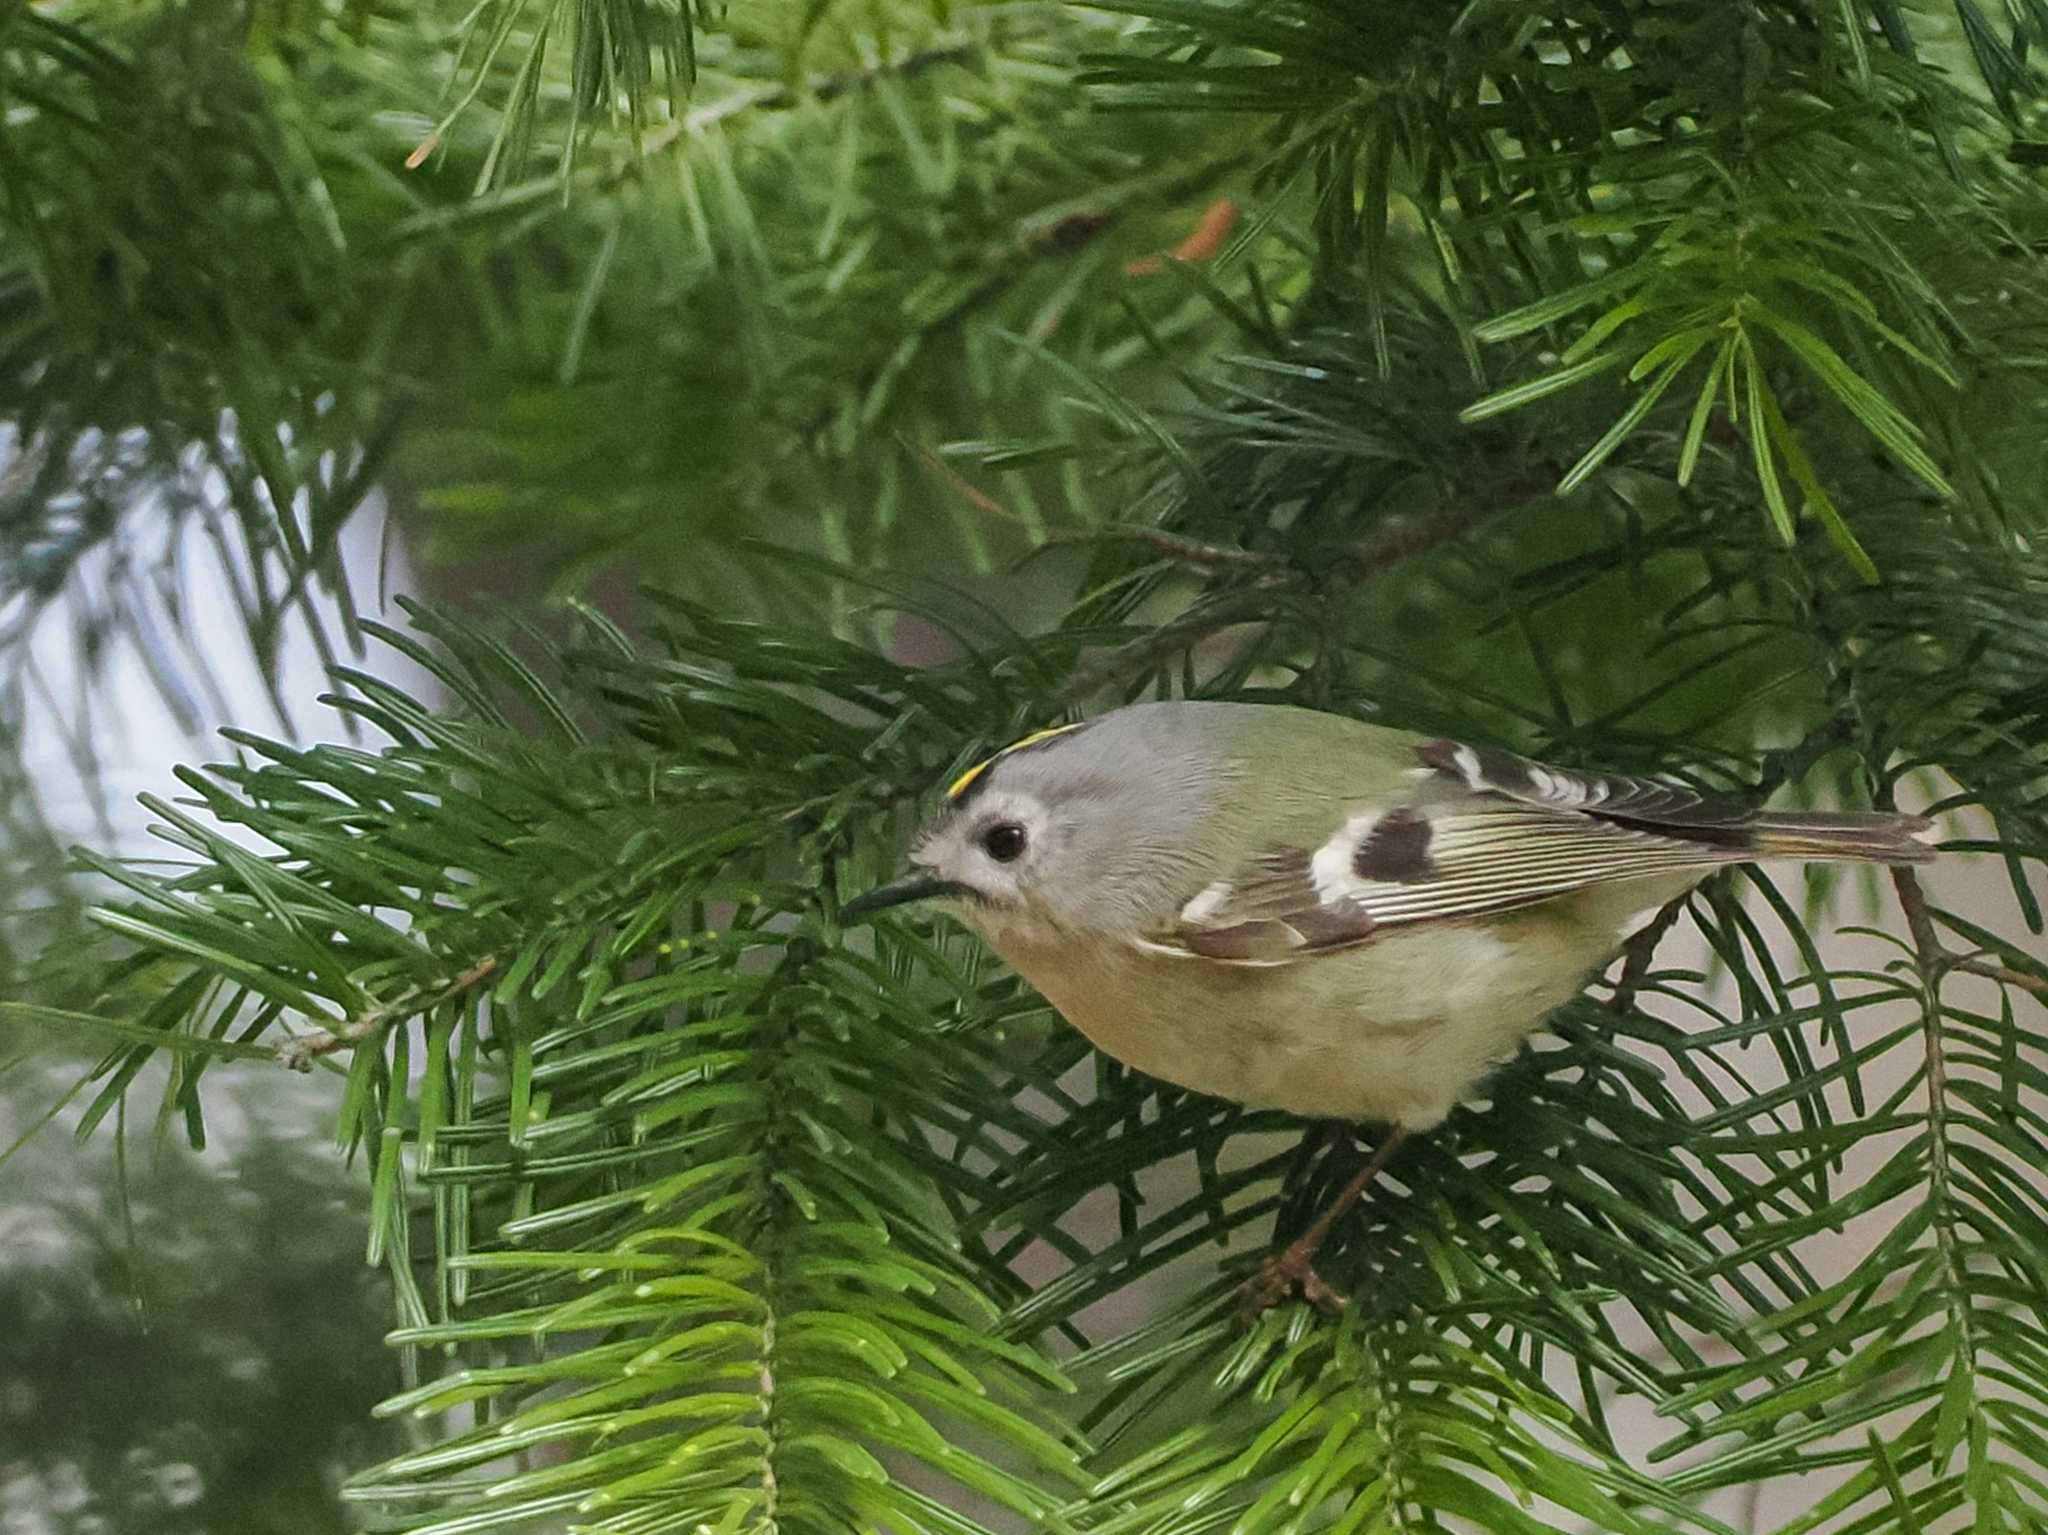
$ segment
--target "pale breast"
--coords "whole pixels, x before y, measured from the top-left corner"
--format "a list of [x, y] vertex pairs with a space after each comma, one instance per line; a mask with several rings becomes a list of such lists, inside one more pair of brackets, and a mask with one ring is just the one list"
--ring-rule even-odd
[[1064, 1016], [1110, 1056], [1155, 1077], [1215, 1096], [1315, 1117], [1394, 1122], [1419, 1130], [1435, 1125], [1553, 1009], [1571, 996], [1606, 954], [1612, 939], [1561, 912], [1531, 913], [1506, 922], [1395, 933], [1366, 946], [1282, 965], [1242, 966], [1099, 943], [1004, 947], [1005, 956]]

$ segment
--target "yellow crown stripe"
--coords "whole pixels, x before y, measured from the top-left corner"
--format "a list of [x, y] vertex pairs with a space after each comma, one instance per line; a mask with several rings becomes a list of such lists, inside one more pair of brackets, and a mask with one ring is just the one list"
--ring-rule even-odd
[[946, 796], [949, 800], [959, 798], [969, 787], [998, 761], [1011, 753], [1079, 728], [1083, 721], [1038, 730], [1013, 743], [966, 770], [947, 787]]

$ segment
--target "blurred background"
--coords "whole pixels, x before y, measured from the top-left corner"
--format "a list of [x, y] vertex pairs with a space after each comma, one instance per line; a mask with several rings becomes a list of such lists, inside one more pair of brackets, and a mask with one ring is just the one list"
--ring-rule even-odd
[[[92, 1055], [15, 1030], [0, 1093], [0, 1315], [0, 1529], [11, 1535], [104, 1531], [346, 1530], [340, 1479], [397, 1442], [369, 1411], [400, 1382], [395, 1360], [378, 1343], [392, 1317], [388, 1278], [362, 1261], [367, 1192], [330, 1143], [334, 1093], [327, 1081], [260, 1071], [213, 1088], [203, 1151], [168, 1126], [113, 1115], [113, 1135], [82, 1135], [76, 1082]], [[147, 857], [150, 819], [136, 797], [177, 792], [173, 764], [217, 756], [211, 726], [235, 724], [309, 741], [336, 737], [337, 721], [314, 702], [329, 685], [312, 625], [341, 628], [335, 597], [324, 590], [287, 622], [271, 657], [259, 656], [237, 616], [234, 583], [251, 579], [250, 563], [211, 544], [200, 517], [149, 530], [164, 512], [142, 496], [124, 515], [164, 540], [181, 574], [180, 607], [156, 617], [163, 630], [113, 624], [100, 647], [82, 603], [109, 598], [102, 555], [72, 577], [91, 598], [60, 594], [27, 624], [18, 660], [25, 682], [14, 739], [22, 798], [12, 851], [23, 861], [10, 918], [27, 946], [12, 986], [33, 995], [71, 968], [48, 959], [50, 948], [89, 941], [68, 886], [45, 859], [73, 841]], [[372, 573], [390, 550], [381, 505], [374, 496], [342, 534], [336, 554], [346, 567]], [[175, 632], [186, 651], [177, 660], [147, 651]], [[206, 668], [199, 691], [166, 665]], [[408, 591], [411, 572], [400, 560], [389, 590]], [[391, 675], [429, 682], [386, 660]]]

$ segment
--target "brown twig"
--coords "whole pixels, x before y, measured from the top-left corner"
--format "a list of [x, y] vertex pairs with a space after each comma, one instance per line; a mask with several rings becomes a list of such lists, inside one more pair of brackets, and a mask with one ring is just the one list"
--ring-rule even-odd
[[1942, 943], [1935, 930], [1934, 919], [1917, 876], [1907, 867], [1895, 867], [1890, 872], [1922, 967], [1934, 980], [1949, 972], [1963, 972], [2025, 989], [2038, 997], [2048, 1000], [2048, 978], [2003, 965], [1958, 954]]
[[1645, 926], [1631, 936], [1623, 948], [1623, 968], [1608, 1004], [1617, 1011], [1628, 1011], [1646, 979], [1655, 949], [1686, 909], [1692, 892], [1689, 890], [1663, 905]]
[[1987, 978], [2028, 990], [2038, 997], [2048, 1001], [2048, 978], [2023, 972], [2003, 965], [1961, 958], [1949, 960], [1946, 968]]
[[1889, 871], [1919, 957], [1931, 972], [1938, 973], [1952, 956], [1936, 935], [1922, 888], [1912, 870], [1902, 867], [1894, 867]]
[[1282, 557], [1258, 551], [1191, 540], [1162, 529], [1130, 525], [1117, 525], [1087, 532], [1050, 537], [1034, 548], [1026, 558], [1035, 557], [1044, 550], [1055, 547], [1115, 541], [1147, 543], [1168, 559], [1189, 565], [1239, 568], [1275, 572], [1286, 570], [1288, 562]]
[[1350, 545], [1342, 554], [1347, 574], [1353, 582], [1364, 581], [1412, 557], [1457, 538], [1502, 508], [1484, 507], [1475, 501], [1462, 504], [1457, 510], [1431, 518], [1392, 521], [1376, 531], [1374, 535]]
[[1966, 1257], [1956, 1239], [1955, 1218], [1939, 1214], [1949, 1206], [1954, 1173], [1950, 1131], [1946, 1111], [1948, 1096], [1948, 1061], [1943, 1046], [1939, 992], [1941, 975], [1958, 960], [1940, 942], [1919, 880], [1910, 868], [1896, 865], [1889, 871], [1915, 945], [1915, 964], [1921, 989], [1921, 1028], [1928, 1097], [1927, 1132], [1927, 1175], [1936, 1248], [1950, 1284], [1949, 1314], [1960, 1341], [1959, 1356], [1968, 1361], [1976, 1351], [1972, 1308], [1953, 1299], [1965, 1289]]
[[418, 984], [352, 1018], [336, 1030], [295, 1037], [280, 1044], [275, 1053], [280, 1063], [295, 1071], [310, 1071], [314, 1059], [352, 1048], [380, 1032], [396, 1018], [406, 1017], [465, 995], [498, 968], [498, 959], [487, 954], [438, 987]]

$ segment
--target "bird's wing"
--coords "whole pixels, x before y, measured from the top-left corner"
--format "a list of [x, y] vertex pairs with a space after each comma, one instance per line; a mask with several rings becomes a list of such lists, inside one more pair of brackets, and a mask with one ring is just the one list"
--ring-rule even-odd
[[1754, 809], [1737, 801], [1709, 797], [1693, 790], [1651, 778], [1552, 767], [1497, 748], [1477, 747], [1448, 740], [1427, 740], [1415, 746], [1418, 779], [1533, 808], [1581, 814], [1712, 842], [1742, 835], [1760, 818]]
[[1355, 811], [1320, 846], [1269, 848], [1229, 876], [1197, 892], [1153, 943], [1173, 951], [1241, 964], [1283, 963], [1363, 943], [1393, 927], [1476, 917], [1522, 907], [1593, 885], [1711, 868], [1757, 856], [1755, 812], [1654, 780], [1551, 768], [1507, 753], [1432, 740], [1416, 747], [1415, 794], [1409, 802]]

